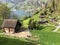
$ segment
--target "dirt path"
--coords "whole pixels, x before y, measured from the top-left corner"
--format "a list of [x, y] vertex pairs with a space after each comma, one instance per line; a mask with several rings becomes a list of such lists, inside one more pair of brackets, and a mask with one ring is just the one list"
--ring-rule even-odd
[[58, 31], [58, 30], [60, 27], [60, 23], [59, 23], [55, 30], [51, 31], [54, 32]]
[[4, 34], [6, 35], [18, 37], [28, 38], [28, 36], [32, 36], [29, 30], [25, 30], [27, 31], [18, 32], [20, 33], [8, 34]]
[[60, 27], [60, 26], [57, 26], [55, 30], [52, 31], [54, 32], [58, 31], [58, 30]]

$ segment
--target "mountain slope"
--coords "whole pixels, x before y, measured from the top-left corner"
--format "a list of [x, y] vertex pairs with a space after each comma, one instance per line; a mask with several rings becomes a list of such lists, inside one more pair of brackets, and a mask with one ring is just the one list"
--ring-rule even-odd
[[26, 27], [28, 27], [28, 24], [30, 19], [34, 19], [35, 21], [39, 21], [40, 20], [39, 17], [39, 13], [35, 15], [34, 15], [30, 18], [27, 19], [23, 21], [23, 25]]

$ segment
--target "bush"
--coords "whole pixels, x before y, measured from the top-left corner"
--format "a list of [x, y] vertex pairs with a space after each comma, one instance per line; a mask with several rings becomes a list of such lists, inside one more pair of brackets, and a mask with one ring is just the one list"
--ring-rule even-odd
[[32, 29], [36, 29], [36, 21], [33, 20], [35, 19], [30, 19], [28, 26], [28, 28], [34, 30]]

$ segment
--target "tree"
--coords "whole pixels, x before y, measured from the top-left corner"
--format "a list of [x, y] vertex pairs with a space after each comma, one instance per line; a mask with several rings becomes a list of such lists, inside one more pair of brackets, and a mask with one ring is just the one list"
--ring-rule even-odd
[[0, 3], [0, 16], [4, 19], [9, 18], [10, 12], [10, 10], [7, 6], [7, 5]]

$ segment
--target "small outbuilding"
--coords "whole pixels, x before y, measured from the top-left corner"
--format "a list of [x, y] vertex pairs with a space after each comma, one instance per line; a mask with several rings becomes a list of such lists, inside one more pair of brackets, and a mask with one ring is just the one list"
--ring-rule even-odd
[[19, 31], [22, 24], [17, 20], [15, 19], [4, 19], [4, 20], [1, 26], [2, 30], [6, 33], [17, 33]]

